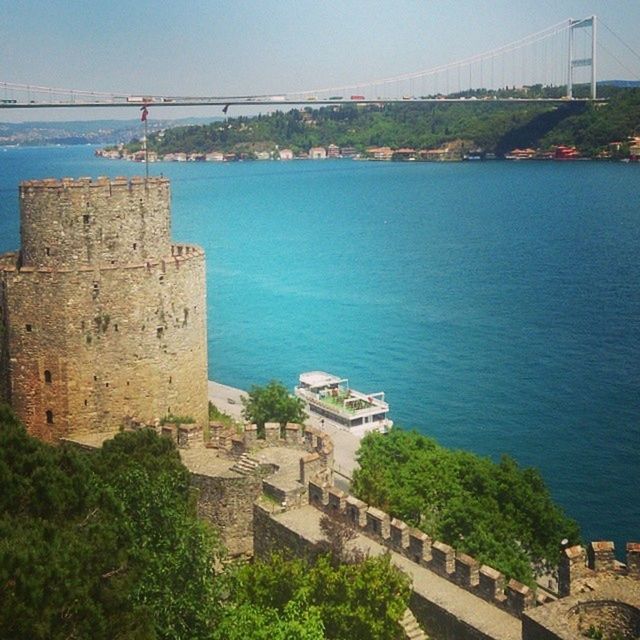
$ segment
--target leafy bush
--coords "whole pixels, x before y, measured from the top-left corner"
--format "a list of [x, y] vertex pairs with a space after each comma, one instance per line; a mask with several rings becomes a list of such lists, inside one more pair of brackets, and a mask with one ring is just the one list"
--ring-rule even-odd
[[505, 455], [498, 464], [469, 452], [450, 450], [440, 446], [433, 440], [417, 433], [395, 428], [387, 435], [372, 433], [363, 439], [358, 454], [359, 468], [354, 473], [352, 488], [356, 496], [419, 528], [432, 537], [443, 541], [514, 578], [530, 585], [534, 583], [533, 566], [556, 565], [559, 555], [559, 541], [566, 537], [572, 543], [579, 542], [579, 528], [576, 522], [567, 517], [553, 501], [538, 471], [530, 468], [521, 469], [513, 459]]

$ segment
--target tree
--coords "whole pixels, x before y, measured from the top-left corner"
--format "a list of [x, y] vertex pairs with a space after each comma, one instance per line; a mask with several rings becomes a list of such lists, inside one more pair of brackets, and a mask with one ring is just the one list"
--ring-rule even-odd
[[0, 407], [0, 511], [0, 636], [13, 639], [112, 638], [114, 629], [120, 630], [122, 637], [155, 638], [144, 607], [133, 604], [126, 595], [137, 577], [137, 568], [130, 565], [128, 550], [134, 541], [135, 530], [120, 516], [120, 505], [92, 468], [91, 458], [64, 446], [55, 448], [30, 437], [6, 407]]
[[[329, 556], [323, 554], [312, 564], [300, 559], [288, 560], [277, 554], [264, 560], [260, 560], [239, 570], [232, 581], [232, 598], [237, 611], [261, 615], [268, 620], [276, 614], [279, 621], [286, 620], [292, 605], [302, 619], [320, 619], [326, 640], [342, 640], [346, 638], [353, 640], [394, 640], [399, 632], [398, 623], [407, 606], [410, 591], [408, 578], [392, 565], [388, 555], [365, 558], [353, 564], [334, 564]], [[247, 635], [251, 638], [268, 637], [261, 635]]]
[[274, 380], [263, 387], [254, 385], [247, 396], [242, 396], [242, 403], [244, 407], [242, 412], [245, 419], [256, 424], [262, 430], [266, 422], [277, 422], [284, 426], [287, 422], [298, 423], [303, 423], [307, 416], [304, 410], [304, 403], [300, 398], [292, 397], [282, 383]]
[[578, 524], [566, 516], [553, 501], [539, 473], [534, 469], [521, 469], [513, 459], [505, 455], [499, 464], [468, 452], [448, 450], [424, 435], [395, 428], [388, 435], [370, 434], [363, 439], [358, 454], [359, 467], [354, 473], [352, 489], [356, 496], [419, 528], [432, 537], [439, 539], [516, 579], [528, 584], [534, 584], [533, 566], [555, 565], [558, 559], [560, 539], [567, 538], [573, 544], [579, 542], [580, 534]]
[[121, 434], [91, 455], [66, 446], [53, 447], [30, 437], [7, 408], [0, 407], [0, 600], [0, 637], [17, 640], [78, 638], [109, 639], [209, 639], [219, 617], [220, 581], [212, 569], [220, 548], [212, 531], [196, 517], [188, 476], [172, 443], [150, 432]]

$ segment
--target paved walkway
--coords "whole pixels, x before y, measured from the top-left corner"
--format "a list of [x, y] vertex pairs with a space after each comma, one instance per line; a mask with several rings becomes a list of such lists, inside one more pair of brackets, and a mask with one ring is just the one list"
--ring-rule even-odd
[[[521, 621], [478, 597], [466, 591], [431, 571], [392, 551], [391, 554], [392, 562], [411, 578], [414, 591], [429, 601], [448, 611], [451, 615], [473, 628], [497, 640], [521, 640]], [[271, 516], [310, 542], [315, 543], [323, 539], [319, 524], [322, 513], [312, 505], [308, 505]], [[351, 544], [372, 556], [383, 554], [388, 549], [362, 534], [358, 534]]]

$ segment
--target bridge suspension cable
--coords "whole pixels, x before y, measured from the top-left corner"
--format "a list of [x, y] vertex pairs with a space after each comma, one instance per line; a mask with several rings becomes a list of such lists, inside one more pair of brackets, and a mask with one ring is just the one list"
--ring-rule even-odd
[[368, 81], [310, 90], [290, 92], [286, 95], [295, 95], [302, 96], [344, 91], [348, 89], [362, 89], [373, 86], [382, 85], [430, 76], [438, 73], [467, 66], [479, 61], [493, 58], [533, 44], [537, 42], [557, 35], [571, 28], [570, 20], [565, 20], [552, 26], [520, 39], [494, 49], [459, 60], [427, 69]]
[[[176, 106], [218, 105], [222, 106], [266, 104], [276, 108], [282, 104], [296, 105], [314, 101], [327, 104], [349, 102], [394, 102], [402, 100], [461, 100], [479, 97], [486, 99], [547, 100], [574, 99], [573, 88], [576, 82], [591, 84], [591, 99], [596, 98], [596, 16], [577, 20], [568, 19], [524, 37], [475, 55], [426, 69], [363, 81], [307, 90], [272, 93], [258, 93], [229, 96], [173, 96], [65, 89], [38, 85], [0, 82], [0, 108], [48, 107], [125, 106], [146, 104]], [[599, 41], [598, 50], [607, 54], [628, 72], [634, 73]], [[639, 55], [607, 26], [602, 25], [639, 59]], [[552, 88], [552, 92], [541, 92], [540, 87]], [[591, 71], [587, 80], [584, 74], [585, 68]]]

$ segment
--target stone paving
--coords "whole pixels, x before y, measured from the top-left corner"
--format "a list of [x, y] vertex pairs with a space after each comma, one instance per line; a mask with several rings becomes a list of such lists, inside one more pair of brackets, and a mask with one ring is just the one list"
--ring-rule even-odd
[[[521, 621], [496, 607], [459, 587], [429, 570], [391, 551], [392, 562], [410, 577], [413, 583], [413, 589], [427, 600], [434, 603], [479, 632], [498, 640], [521, 640]], [[316, 543], [323, 539], [319, 523], [323, 513], [310, 505], [273, 515], [275, 519], [312, 543]], [[356, 538], [350, 543], [369, 555], [378, 555], [388, 551], [385, 547], [361, 534], [357, 534]]]
[[[330, 424], [315, 416], [310, 416], [306, 423], [327, 433], [331, 436], [334, 446], [334, 474], [336, 474], [336, 485], [345, 491], [352, 476], [353, 470], [357, 467], [356, 454], [360, 442], [360, 438], [346, 430]], [[209, 398], [219, 410], [237, 419], [242, 420], [242, 408], [241, 398], [247, 392], [213, 381], [209, 381]]]

